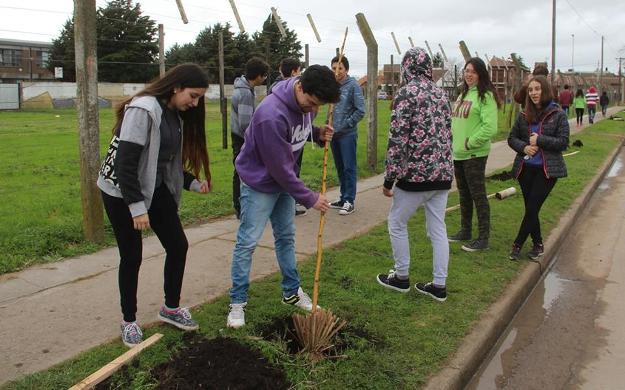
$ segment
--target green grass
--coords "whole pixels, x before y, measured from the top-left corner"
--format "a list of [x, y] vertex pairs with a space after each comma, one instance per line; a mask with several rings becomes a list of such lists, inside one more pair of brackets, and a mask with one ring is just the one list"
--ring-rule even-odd
[[[442, 304], [414, 293], [400, 294], [382, 288], [373, 280], [376, 274], [388, 270], [392, 265], [391, 252], [386, 225], [382, 224], [366, 234], [324, 252], [324, 263], [322, 271], [320, 303], [349, 321], [350, 326], [365, 331], [376, 343], [354, 336], [345, 358], [328, 360], [312, 367], [300, 358], [287, 355], [282, 343], [250, 338], [277, 318], [289, 316], [292, 311], [278, 303], [280, 291], [278, 274], [252, 283], [245, 327], [239, 330], [224, 329], [228, 298], [223, 297], [197, 308], [193, 313], [206, 337], [229, 336], [260, 349], [269, 359], [282, 367], [296, 388], [334, 389], [339, 388], [418, 388], [451, 356], [486, 308], [498, 298], [507, 285], [528, 263], [507, 261], [507, 255], [523, 213], [523, 198], [519, 194], [503, 201], [491, 200], [492, 227], [490, 251], [469, 254], [462, 251], [459, 244], [452, 244], [448, 283], [449, 299]], [[543, 232], [546, 237], [620, 141], [619, 136], [625, 135], [625, 122], [603, 121], [571, 138], [571, 142], [581, 139], [585, 145], [578, 154], [566, 158], [570, 177], [558, 181], [541, 212]], [[47, 371], [35, 374], [8, 385], [3, 389], [68, 388], [124, 351], [120, 341], [98, 347]], [[129, 367], [129, 374], [116, 377], [120, 388], [151, 389], [154, 384], [149, 375], [150, 368], [169, 359], [181, 342], [181, 333], [163, 325], [146, 330], [147, 337], [155, 332], [165, 333], [164, 339], [141, 354], [138, 363]], [[429, 280], [431, 276], [431, 248], [425, 235], [423, 215], [421, 210], [410, 220], [412, 262], [410, 272], [412, 282]], [[311, 290], [314, 261], [310, 258], [300, 266], [304, 288]], [[448, 230], [452, 232], [459, 228], [459, 212], [452, 212], [447, 217]], [[489, 194], [517, 183], [487, 181]], [[457, 193], [451, 193], [449, 205], [458, 204]]]

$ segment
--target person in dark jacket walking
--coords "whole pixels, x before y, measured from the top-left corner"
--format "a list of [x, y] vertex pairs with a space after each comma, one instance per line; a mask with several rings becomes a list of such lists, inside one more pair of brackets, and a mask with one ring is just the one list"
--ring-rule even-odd
[[[253, 57], [246, 63], [244, 75], [235, 79], [234, 84], [234, 92], [231, 101], [231, 136], [233, 152], [233, 165], [243, 146], [245, 132], [250, 122], [256, 106], [254, 88], [263, 84], [267, 78], [269, 67], [265, 61], [257, 57]], [[240, 215], [240, 179], [235, 167], [233, 171], [232, 201], [238, 219]]]
[[[126, 346], [133, 347], [141, 342], [143, 334], [136, 321], [138, 276], [142, 258], [142, 231], [151, 227], [165, 249], [164, 280], [165, 302], [158, 314], [159, 319], [184, 330], [194, 330], [198, 328], [188, 309], [179, 307], [188, 243], [177, 212], [183, 188], [204, 194], [210, 191], [211, 179], [206, 144], [204, 95], [208, 86], [208, 77], [199, 66], [192, 64], [183, 64], [170, 69], [164, 76], [121, 104], [116, 110], [116, 120], [113, 137], [98, 176], [97, 185], [101, 189], [104, 206], [112, 227], [119, 248], [120, 260], [118, 279], [123, 320], [121, 324], [122, 340]], [[198, 179], [203, 168], [206, 180]]]
[[433, 279], [431, 283], [417, 283], [414, 289], [439, 301], [447, 300], [446, 283], [449, 255], [449, 245], [445, 221], [445, 211], [448, 194], [452, 184], [454, 169], [452, 154], [451, 125], [451, 107], [446, 93], [432, 81], [432, 63], [428, 54], [421, 48], [412, 48], [406, 52], [402, 60], [401, 73], [404, 84], [397, 92], [392, 110], [386, 161], [386, 172], [382, 194], [393, 199], [388, 221], [388, 227], [394, 258], [394, 267], [389, 274], [379, 274], [376, 281], [383, 286], [401, 292], [408, 292], [410, 288], [409, 278], [410, 252], [407, 225], [409, 220], [419, 207], [423, 206], [425, 210], [427, 231], [433, 247]]
[[533, 260], [543, 255], [544, 248], [540, 225], [539, 212], [544, 202], [555, 185], [558, 178], [567, 177], [567, 171], [562, 152], [567, 149], [569, 141], [569, 126], [567, 117], [564, 111], [554, 102], [550, 86], [546, 78], [541, 76], [535, 76], [528, 85], [528, 95], [524, 112], [519, 113], [508, 138], [508, 145], [517, 152], [513, 166], [513, 171], [520, 184], [524, 199], [525, 213], [509, 256], [510, 260], [519, 260], [521, 249], [530, 234], [534, 245], [527, 255]]
[[604, 117], [607, 115], [607, 109], [609, 105], [609, 99], [606, 92], [604, 91], [603, 91], [601, 96], [600, 97], [599, 102], [601, 106], [603, 118]]

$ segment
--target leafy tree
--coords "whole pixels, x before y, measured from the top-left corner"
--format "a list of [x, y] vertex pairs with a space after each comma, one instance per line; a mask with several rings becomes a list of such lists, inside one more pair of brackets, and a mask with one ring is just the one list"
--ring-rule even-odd
[[255, 48], [255, 54], [265, 59], [269, 63], [272, 74], [272, 79], [274, 79], [280, 62], [283, 58], [289, 57], [297, 59], [301, 59], [302, 55], [302, 46], [297, 37], [296, 33], [287, 27], [287, 23], [283, 21], [283, 26], [286, 32], [286, 37], [282, 36], [277, 25], [273, 20], [271, 13], [263, 25], [262, 31], [254, 33], [252, 37]]
[[[118, 82], [146, 82], [158, 75], [158, 66], [156, 59], [158, 54], [157, 31], [156, 23], [147, 16], [143, 16], [139, 4], [133, 5], [125, 0], [112, 0], [103, 8], [99, 8], [96, 15], [96, 23], [98, 66], [98, 77], [99, 81]], [[53, 40], [48, 68], [53, 70], [55, 66], [63, 66], [63, 81], [75, 81], [74, 21], [71, 19], [66, 21], [58, 38]]]

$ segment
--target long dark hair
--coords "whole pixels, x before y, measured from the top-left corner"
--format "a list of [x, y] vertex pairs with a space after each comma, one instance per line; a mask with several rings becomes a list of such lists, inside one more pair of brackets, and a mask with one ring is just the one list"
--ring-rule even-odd
[[[207, 88], [209, 84], [207, 75], [198, 65], [188, 63], [176, 66], [168, 71], [161, 77], [157, 79], [133, 96], [123, 101], [115, 109], [116, 122], [113, 128], [113, 133], [119, 135], [124, 116], [125, 108], [135, 97], [146, 96], [154, 96], [160, 103], [167, 104], [173, 95], [174, 89], [195, 88]], [[179, 114], [183, 120], [183, 145], [182, 158], [184, 170], [190, 170], [199, 180], [202, 167], [206, 177], [210, 182], [211, 177], [209, 167], [209, 160], [206, 146], [205, 123], [205, 110], [204, 95], [199, 100], [197, 106], [184, 111], [180, 111]]]
[[582, 89], [578, 88], [576, 92], [575, 98], [576, 97], [584, 97], [584, 93], [583, 93]]
[[[487, 92], [491, 92], [498, 108], [500, 108], [501, 103], [500, 102], [499, 97], [494, 86], [491, 81], [487, 68], [483, 60], [477, 57], [471, 57], [466, 63], [463, 69], [465, 69], [470, 63], [478, 75], [478, 82], [477, 86], [479, 99], [483, 102], [485, 99]], [[463, 76], [463, 87], [461, 95], [461, 100], [464, 100], [469, 89], [470, 89]]]
[[528, 86], [533, 82], [538, 82], [541, 87], [541, 97], [538, 106], [534, 104], [530, 97], [529, 90], [526, 97], [525, 108], [525, 114], [527, 119], [529, 123], [536, 123], [546, 108], [553, 100], [552, 89], [548, 81], [545, 76], [535, 76], [530, 79]]

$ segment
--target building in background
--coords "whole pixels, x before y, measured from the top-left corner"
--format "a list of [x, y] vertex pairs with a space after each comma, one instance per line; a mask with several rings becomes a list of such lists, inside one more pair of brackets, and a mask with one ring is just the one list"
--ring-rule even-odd
[[49, 53], [52, 46], [51, 42], [42, 42], [4, 39], [0, 39], [0, 83], [16, 83], [20, 81], [29, 81], [50, 80], [54, 80], [54, 74], [46, 68], [49, 57]]

